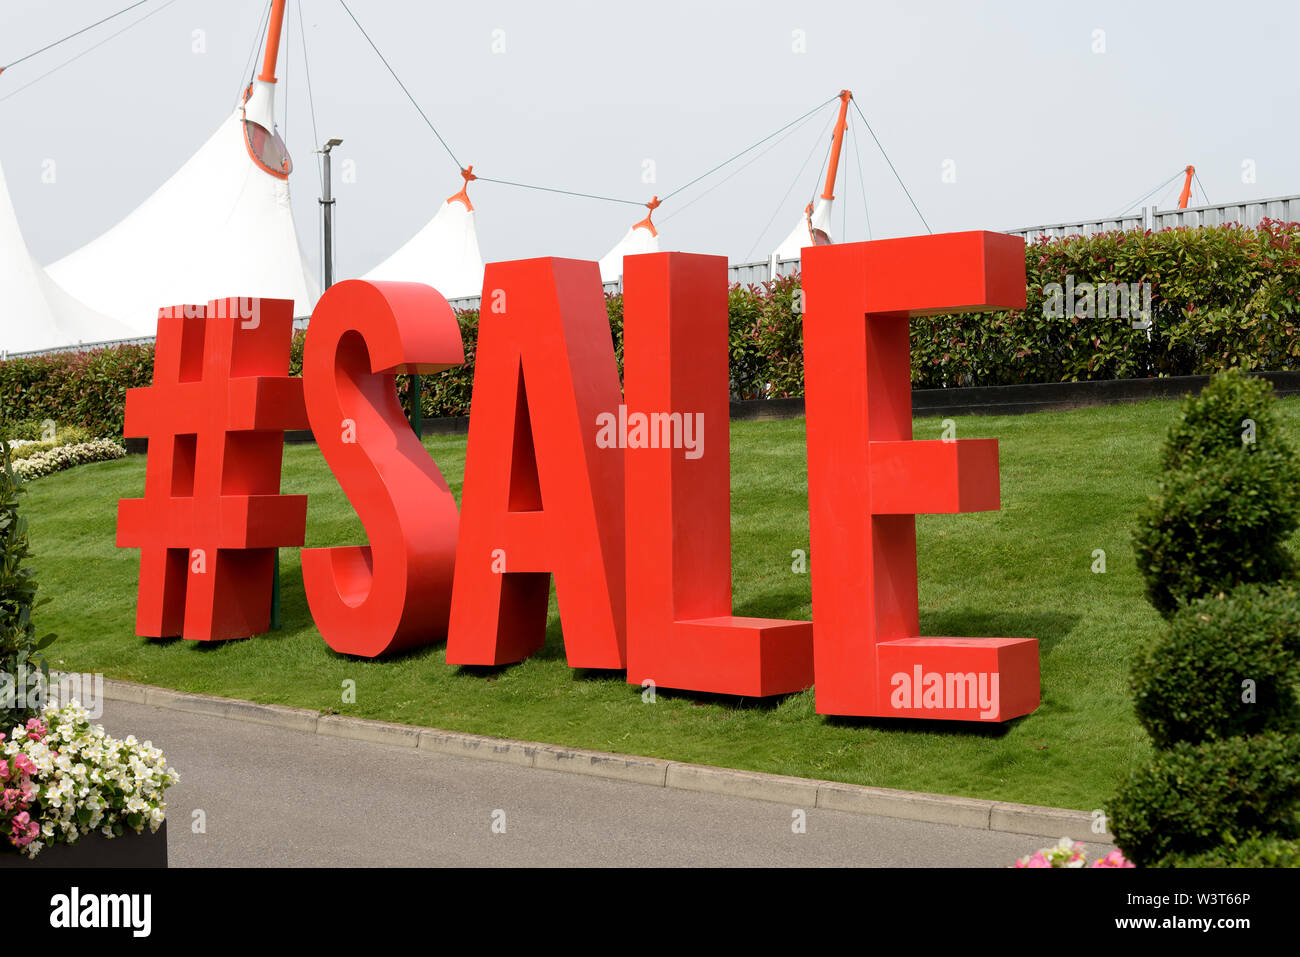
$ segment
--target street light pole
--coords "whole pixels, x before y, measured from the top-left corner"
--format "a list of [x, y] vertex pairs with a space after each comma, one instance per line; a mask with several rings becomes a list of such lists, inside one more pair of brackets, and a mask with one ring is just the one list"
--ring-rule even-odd
[[323, 275], [322, 292], [329, 289], [333, 282], [333, 247], [332, 208], [335, 201], [332, 197], [331, 150], [344, 141], [337, 138], [332, 138], [317, 151], [323, 155], [323, 171], [322, 188], [323, 194], [319, 201], [323, 211], [323, 256], [322, 269]]
[[[334, 203], [331, 193], [331, 178], [330, 155], [331, 150], [342, 143], [342, 139], [332, 138], [318, 151], [323, 154], [323, 196], [318, 200], [323, 208], [323, 287], [322, 292], [330, 287], [333, 281], [333, 264], [332, 207]], [[279, 550], [277, 547], [274, 558], [270, 619], [271, 630], [279, 630], [281, 626], [281, 601], [279, 577], [280, 566], [279, 559]]]

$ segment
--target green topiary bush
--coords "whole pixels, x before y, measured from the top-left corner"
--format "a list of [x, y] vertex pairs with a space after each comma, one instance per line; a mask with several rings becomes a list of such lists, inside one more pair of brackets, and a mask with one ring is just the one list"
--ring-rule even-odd
[[[1248, 452], [1294, 462], [1296, 457], [1282, 429], [1271, 384], [1265, 380], [1244, 374], [1240, 368], [1233, 368], [1214, 376], [1199, 395], [1185, 401], [1179, 419], [1171, 426], [1162, 450], [1161, 465], [1164, 471], [1179, 470], [1225, 452]], [[1248, 420], [1255, 424], [1248, 437], [1245, 424]]]
[[1231, 369], [1214, 377], [1200, 395], [1185, 400], [1181, 416], [1169, 432], [1161, 457], [1168, 470], [1157, 495], [1139, 515], [1134, 540], [1137, 565], [1145, 580], [1147, 597], [1160, 613], [1169, 618], [1184, 602], [1246, 583], [1266, 583], [1295, 579], [1297, 565], [1285, 543], [1300, 524], [1300, 463], [1281, 431], [1270, 383]]
[[1264, 838], [1252, 838], [1236, 843], [1226, 843], [1208, 851], [1192, 855], [1171, 855], [1160, 861], [1160, 866], [1175, 868], [1293, 868], [1300, 867], [1300, 841], [1268, 837]]
[[1211, 850], [1225, 843], [1271, 836], [1290, 840], [1300, 836], [1297, 803], [1300, 799], [1300, 735], [1272, 732], [1251, 737], [1237, 737], [1194, 744], [1180, 742], [1157, 753], [1152, 762], [1122, 785], [1109, 806], [1112, 832], [1128, 859], [1140, 866], [1156, 865], [1172, 854], [1191, 855]]
[[1292, 587], [1243, 586], [1230, 594], [1198, 599], [1179, 611], [1165, 634], [1139, 657], [1132, 676], [1136, 714], [1157, 748], [1167, 748], [1179, 742], [1194, 743], [1273, 731], [1300, 731], [1300, 704], [1296, 692], [1300, 681], [1300, 592]]
[[1234, 370], [1218, 374], [1198, 397], [1187, 399], [1161, 453], [1166, 472], [1158, 494], [1141, 513], [1133, 542], [1150, 601], [1171, 622], [1164, 636], [1139, 656], [1132, 678], [1136, 712], [1157, 750], [1151, 763], [1123, 782], [1110, 806], [1111, 829], [1127, 857], [1138, 865], [1172, 865], [1204, 855], [1228, 861], [1243, 842], [1265, 841], [1246, 854], [1251, 860], [1282, 859], [1290, 852], [1274, 843], [1300, 837], [1300, 590], [1296, 586], [1296, 564], [1285, 543], [1300, 522], [1300, 466], [1280, 427], [1270, 385]]

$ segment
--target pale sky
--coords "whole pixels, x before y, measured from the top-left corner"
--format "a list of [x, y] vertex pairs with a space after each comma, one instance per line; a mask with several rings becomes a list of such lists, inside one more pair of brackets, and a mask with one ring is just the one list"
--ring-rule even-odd
[[[485, 176], [642, 201], [671, 191], [848, 87], [934, 231], [1006, 228], [1109, 215], [1192, 163], [1212, 202], [1300, 194], [1300, 98], [1295, 77], [1300, 5], [1293, 2], [868, 2], [562, 2], [347, 2], [459, 159]], [[152, 0], [144, 6], [0, 75], [0, 157], [20, 222], [36, 259], [47, 264], [100, 234], [146, 198], [206, 140], [235, 106], [266, 0]], [[290, 180], [299, 235], [312, 264], [319, 264], [319, 182], [312, 147], [331, 136], [345, 140], [335, 153], [337, 277], [357, 276], [405, 242], [461, 184], [457, 168], [335, 0], [290, 0], [281, 55], [278, 120], [297, 166]], [[727, 182], [718, 184], [766, 146], [665, 203], [656, 214], [664, 248], [726, 255], [734, 262], [765, 258], [787, 233], [818, 183], [835, 104], [831, 105]], [[552, 255], [599, 259], [644, 209], [481, 182], [470, 186], [485, 261]], [[858, 123], [860, 163], [849, 143], [833, 221], [836, 241], [867, 239], [864, 187], [873, 239], [925, 231], [875, 146]], [[0, 8], [0, 66], [128, 5], [129, 0], [7, 0]], [[319, 139], [313, 141], [298, 10], [301, 3]], [[37, 78], [153, 10], [154, 15], [41, 80]], [[1154, 197], [1174, 206], [1181, 177]], [[647, 160], [657, 181], [642, 182]]]

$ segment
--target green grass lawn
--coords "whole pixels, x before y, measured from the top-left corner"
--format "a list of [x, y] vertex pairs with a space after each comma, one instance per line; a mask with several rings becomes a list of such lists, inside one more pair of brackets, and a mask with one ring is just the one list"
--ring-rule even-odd
[[[448, 667], [441, 643], [382, 663], [353, 659], [331, 652], [313, 626], [305, 600], [297, 549], [281, 550], [283, 630], [248, 640], [213, 644], [137, 638], [132, 632], [139, 552], [114, 548], [116, 499], [143, 494], [144, 457], [84, 466], [32, 482], [25, 502], [41, 593], [53, 599], [39, 610], [39, 628], [61, 636], [50, 650], [54, 666], [168, 687], [477, 733], [848, 782], [1084, 809], [1101, 808], [1118, 780], [1144, 758], [1149, 746], [1132, 713], [1126, 679], [1132, 653], [1159, 633], [1160, 618], [1144, 600], [1129, 541], [1135, 512], [1155, 487], [1158, 446], [1178, 407], [1169, 401], [1067, 412], [957, 420], [959, 438], [996, 437], [1001, 441], [1002, 511], [918, 518], [921, 632], [928, 635], [1033, 637], [1040, 641], [1043, 703], [1035, 713], [1004, 726], [958, 726], [943, 722], [833, 719], [815, 714], [812, 691], [773, 701], [747, 701], [664, 691], [649, 705], [621, 673], [575, 672], [566, 667], [554, 598], [546, 647], [533, 659], [499, 670]], [[791, 551], [808, 547], [804, 422], [793, 421], [732, 423], [734, 610], [739, 615], [810, 618], [810, 577], [792, 571]], [[362, 543], [362, 528], [314, 445], [286, 449], [283, 491], [308, 494], [307, 546]], [[425, 441], [457, 495], [460, 490], [466, 440], [458, 435]], [[920, 419], [916, 438], [939, 438], [940, 420]], [[1300, 427], [1300, 399], [1281, 402], [1288, 423]], [[1106, 573], [1092, 573], [1094, 549], [1105, 550]], [[356, 704], [340, 700], [347, 679], [356, 683]]]

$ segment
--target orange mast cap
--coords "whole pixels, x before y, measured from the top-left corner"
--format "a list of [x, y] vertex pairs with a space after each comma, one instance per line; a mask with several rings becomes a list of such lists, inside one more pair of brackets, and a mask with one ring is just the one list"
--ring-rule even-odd
[[473, 211], [474, 207], [468, 196], [467, 191], [468, 183], [478, 178], [472, 172], [473, 167], [472, 164], [460, 171], [464, 182], [461, 190], [446, 200], [447, 203], [458, 201], [462, 203], [468, 211]]
[[650, 235], [657, 237], [658, 233], [652, 221], [652, 217], [654, 210], [660, 206], [661, 202], [656, 194], [650, 201], [645, 204], [649, 211], [646, 217], [642, 220], [633, 225], [632, 229], [641, 228], [645, 228], [652, 234]]

